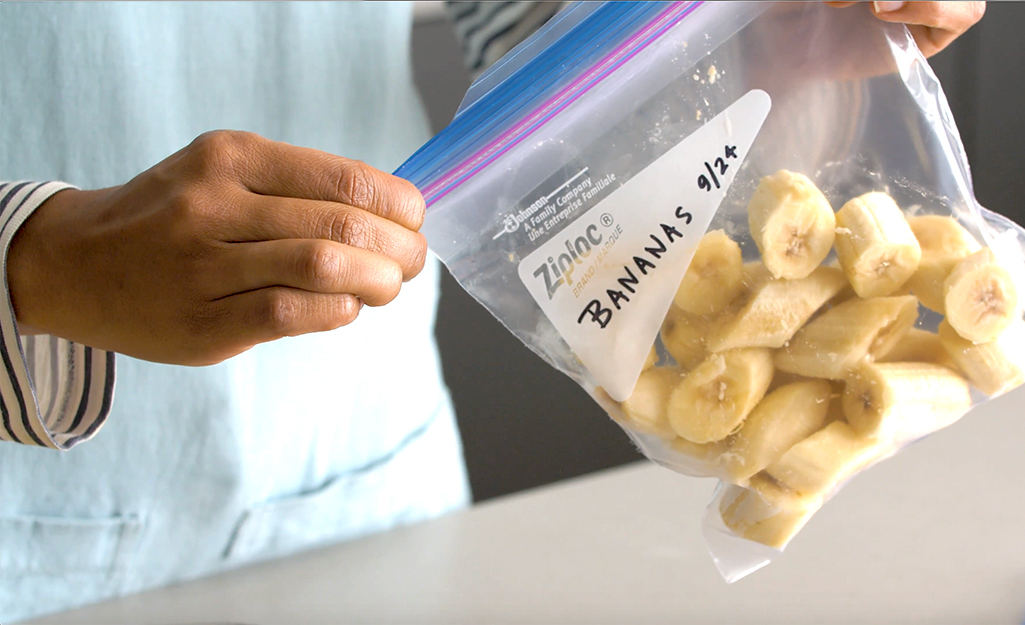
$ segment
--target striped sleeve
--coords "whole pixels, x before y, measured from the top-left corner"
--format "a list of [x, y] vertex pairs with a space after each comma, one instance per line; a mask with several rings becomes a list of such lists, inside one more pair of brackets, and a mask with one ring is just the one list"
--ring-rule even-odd
[[2, 254], [5, 279], [1, 281], [5, 305], [0, 306], [0, 358], [4, 362], [0, 375], [0, 440], [66, 450], [94, 435], [105, 420], [111, 405], [114, 382], [114, 354], [48, 335], [20, 336], [6, 280], [6, 263], [9, 247], [16, 231], [40, 204], [59, 191], [73, 187], [59, 182], [0, 182], [0, 250]]
[[536, 31], [563, 6], [563, 2], [462, 2], [446, 1], [446, 10], [453, 23], [455, 34], [462, 48], [466, 65], [474, 78], [509, 51]]

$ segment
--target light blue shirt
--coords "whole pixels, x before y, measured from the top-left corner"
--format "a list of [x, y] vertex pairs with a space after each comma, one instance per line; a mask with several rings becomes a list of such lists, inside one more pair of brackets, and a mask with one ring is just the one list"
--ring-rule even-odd
[[[466, 504], [469, 496], [459, 439], [432, 335], [440, 269], [433, 260], [390, 306], [363, 310], [355, 323], [340, 330], [273, 342], [213, 367], [189, 368], [153, 364], [117, 356], [117, 388], [110, 417], [96, 438], [66, 452], [0, 442], [0, 623], [184, 579], [433, 516]], [[62, 180], [87, 189], [123, 183], [213, 128], [235, 128], [361, 160], [390, 172], [428, 137], [428, 127], [412, 80], [409, 45], [411, 10], [400, 3], [124, 3], [14, 4], [0, 3], [0, 179]]]

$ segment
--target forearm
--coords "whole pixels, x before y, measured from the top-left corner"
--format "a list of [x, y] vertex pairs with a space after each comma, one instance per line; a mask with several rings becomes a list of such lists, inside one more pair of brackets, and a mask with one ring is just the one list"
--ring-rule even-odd
[[20, 261], [11, 262], [12, 241], [18, 240], [26, 220], [54, 195], [72, 187], [63, 183], [16, 182], [0, 184], [0, 247], [8, 280], [3, 281], [3, 293], [7, 306], [0, 306], [0, 358], [4, 366], [0, 376], [0, 440], [61, 449], [67, 449], [95, 434], [105, 420], [110, 408], [114, 381], [114, 354], [48, 335], [29, 336], [40, 332], [17, 319], [9, 288], [11, 276], [17, 276], [16, 283], [39, 279], [37, 268]]

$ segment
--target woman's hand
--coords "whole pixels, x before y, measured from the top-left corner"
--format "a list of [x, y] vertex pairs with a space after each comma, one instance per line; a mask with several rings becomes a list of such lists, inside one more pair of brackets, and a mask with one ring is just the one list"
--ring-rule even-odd
[[[879, 19], [889, 22], [903, 23], [907, 25], [921, 51], [926, 57], [930, 57], [943, 49], [981, 19], [985, 11], [985, 2], [950, 2], [922, 1], [900, 2], [887, 1], [885, 2], [872, 2], [872, 11]], [[856, 2], [828, 2], [831, 6], [844, 7], [856, 4]]]
[[428, 251], [424, 237], [418, 233], [426, 207], [414, 185], [358, 162], [317, 151], [274, 142], [250, 133], [218, 131], [201, 135], [188, 146], [121, 187], [92, 191], [63, 190], [39, 207], [16, 234], [8, 255], [8, 282], [19, 326], [156, 362], [195, 365], [218, 363], [259, 343], [287, 336], [332, 329], [353, 322], [363, 305], [381, 306], [396, 298], [402, 283], [420, 273]]

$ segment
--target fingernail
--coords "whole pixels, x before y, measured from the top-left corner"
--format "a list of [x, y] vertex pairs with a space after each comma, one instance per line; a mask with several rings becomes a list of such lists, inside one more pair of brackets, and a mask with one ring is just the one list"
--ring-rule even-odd
[[899, 1], [876, 1], [878, 2], [873, 2], [876, 13], [884, 13], [897, 11], [904, 7], [907, 2]]

